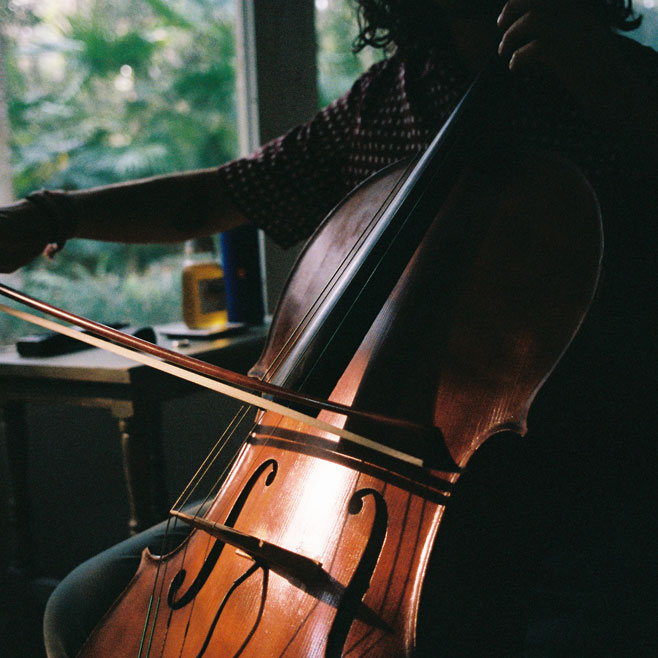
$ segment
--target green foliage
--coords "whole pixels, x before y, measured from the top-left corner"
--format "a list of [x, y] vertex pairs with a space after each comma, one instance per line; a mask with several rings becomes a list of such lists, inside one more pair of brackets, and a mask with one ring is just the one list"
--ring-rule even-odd
[[[110, 264], [116, 254], [107, 256], [107, 272], [90, 275], [86, 263], [71, 263], [65, 268], [46, 266], [33, 268], [29, 273], [11, 277], [8, 283], [25, 290], [38, 298], [46, 299], [54, 304], [104, 323], [127, 322], [136, 325], [150, 325], [167, 322], [180, 316], [180, 260], [177, 256], [160, 258], [150, 263], [144, 269], [126, 272]], [[0, 314], [0, 344], [11, 342], [21, 335], [39, 331], [6, 314]]]
[[[235, 46], [232, 24], [233, 0], [78, 0], [75, 13], [63, 14], [64, 3], [49, 2], [50, 13], [36, 0], [12, 4], [2, 15], [8, 46], [9, 111], [12, 133], [14, 188], [19, 198], [38, 188], [80, 189], [175, 171], [214, 166], [235, 156], [237, 152], [235, 96]], [[41, 259], [23, 269], [14, 283], [29, 293], [98, 320], [152, 324], [180, 317], [180, 247], [168, 245], [131, 246], [75, 240], [51, 263]], [[347, 90], [354, 80], [374, 59], [372, 52], [355, 56], [350, 51], [355, 29], [350, 0], [331, 0], [326, 10], [317, 12], [319, 87], [323, 106]], [[0, 344], [26, 331], [25, 324], [0, 315]]]
[[[115, 2], [96, 0], [77, 13], [57, 20], [41, 18], [33, 41], [18, 43], [13, 54], [23, 69], [11, 78], [10, 118], [13, 128], [13, 145], [16, 195], [22, 196], [39, 187], [81, 188], [207, 165], [212, 150], [221, 144], [211, 161], [216, 164], [236, 154], [234, 74], [234, 42], [226, 3], [210, 5], [198, 0], [166, 5], [156, 2]], [[194, 17], [194, 22], [180, 18], [184, 15]], [[37, 73], [25, 75], [26, 68]]]
[[[38, 188], [79, 189], [170, 172], [216, 165], [237, 155], [232, 0], [90, 0], [78, 3], [75, 14], [39, 13], [39, 3], [20, 5], [7, 15], [9, 99], [15, 192], [19, 198]], [[20, 284], [25, 291], [99, 320], [153, 323], [169, 321], [180, 316], [180, 247], [168, 245], [131, 246], [72, 240], [52, 264], [40, 259], [21, 271]], [[0, 318], [0, 333], [4, 342], [26, 328], [7, 318]]]
[[177, 27], [186, 30], [192, 29], [193, 25], [186, 20], [183, 15], [172, 8], [170, 4], [163, 0], [147, 0], [147, 3], [159, 17], [169, 25], [173, 27]]
[[350, 0], [331, 0], [324, 11], [318, 11], [316, 21], [318, 45], [318, 81], [320, 106], [324, 106], [347, 91], [358, 76], [382, 55], [378, 52], [367, 50], [356, 55], [352, 51], [352, 44], [357, 34], [354, 8]]
[[69, 19], [70, 28], [68, 35], [72, 41], [80, 46], [79, 64], [86, 67], [89, 76], [105, 77], [117, 72], [123, 65], [129, 65], [138, 73], [143, 74], [154, 53], [157, 44], [145, 38], [139, 33], [134, 30], [118, 35], [111, 31], [104, 21], [95, 16], [91, 19], [79, 16], [74, 16]]

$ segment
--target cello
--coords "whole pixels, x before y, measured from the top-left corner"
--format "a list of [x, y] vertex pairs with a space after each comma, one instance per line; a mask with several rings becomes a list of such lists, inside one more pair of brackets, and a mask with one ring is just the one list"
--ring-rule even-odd
[[[321, 428], [271, 409], [260, 412], [227, 476], [198, 516], [176, 509], [172, 517], [196, 528], [183, 544], [164, 556], [145, 553], [137, 574], [88, 639], [79, 656], [416, 656], [420, 617], [437, 587], [427, 573], [442, 518], [460, 474], [477, 449], [490, 437], [505, 430], [524, 434], [529, 404], [574, 336], [594, 295], [601, 259], [600, 220], [595, 196], [576, 168], [559, 158], [492, 146], [484, 149], [471, 121], [496, 80], [485, 76], [476, 82], [422, 158], [390, 168], [359, 186], [321, 225], [298, 260], [282, 296], [264, 352], [250, 374], [271, 387], [257, 389], [271, 399], [290, 391], [294, 407], [316, 405]], [[134, 338], [127, 345], [145, 350]]]

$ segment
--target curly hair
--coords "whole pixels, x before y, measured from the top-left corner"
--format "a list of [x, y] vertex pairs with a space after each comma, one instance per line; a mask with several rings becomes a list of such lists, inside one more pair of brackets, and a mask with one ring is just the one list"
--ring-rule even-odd
[[[414, 48], [435, 42], [445, 29], [441, 20], [442, 11], [435, 0], [356, 0], [352, 0], [357, 7], [359, 32], [353, 43], [355, 53], [367, 46], [386, 49], [397, 48]], [[624, 31], [633, 30], [639, 26], [642, 18], [634, 12], [632, 0], [582, 0], [611, 28]], [[490, 11], [501, 10], [505, 0], [480, 0], [481, 7]], [[478, 0], [470, 0], [471, 4]]]

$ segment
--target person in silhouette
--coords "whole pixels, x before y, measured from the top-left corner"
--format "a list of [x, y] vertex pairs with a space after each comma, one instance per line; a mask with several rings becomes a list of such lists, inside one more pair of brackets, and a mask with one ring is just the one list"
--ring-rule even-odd
[[[385, 166], [424, 149], [443, 124], [480, 68], [495, 54], [511, 70], [512, 84], [501, 101], [510, 134], [535, 148], [556, 152], [579, 165], [598, 195], [605, 221], [607, 247], [602, 289], [576, 342], [532, 408], [527, 449], [507, 437], [485, 446], [463, 478], [448, 508], [431, 567], [443, 585], [421, 619], [424, 655], [468, 656], [555, 655], [642, 655], [625, 643], [648, 637], [637, 595], [641, 566], [631, 567], [644, 541], [647, 443], [653, 433], [651, 387], [656, 371], [650, 311], [655, 294], [656, 165], [658, 161], [658, 53], [619, 34], [639, 24], [628, 0], [357, 0], [360, 31], [355, 46], [384, 48], [389, 55], [357, 80], [351, 90], [304, 124], [263, 146], [253, 155], [213, 168], [80, 191], [41, 191], [0, 210], [0, 267], [11, 272], [45, 251], [52, 256], [71, 238], [134, 242], [179, 241], [253, 223], [285, 247], [308, 237], [330, 209], [358, 183]], [[84, 564], [63, 581], [51, 599], [44, 622], [49, 658], [72, 657], [133, 574], [145, 545], [160, 553], [163, 528], [155, 528], [118, 545]]]

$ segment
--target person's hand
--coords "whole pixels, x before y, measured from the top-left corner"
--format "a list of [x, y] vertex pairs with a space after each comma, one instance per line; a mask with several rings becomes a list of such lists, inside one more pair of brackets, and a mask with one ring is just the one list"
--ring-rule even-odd
[[658, 86], [655, 82], [656, 72], [647, 68], [647, 58], [637, 58], [637, 50], [630, 52], [627, 39], [615, 34], [601, 15], [597, 14], [592, 3], [581, 0], [507, 0], [498, 19], [498, 27], [502, 34], [499, 46], [499, 54], [514, 73], [539, 73], [548, 71], [557, 79], [589, 118], [616, 136], [617, 141], [632, 158], [656, 162], [658, 158]]
[[584, 2], [573, 0], [508, 0], [502, 10], [497, 22], [502, 34], [498, 54], [509, 63], [510, 70], [515, 73], [523, 73], [544, 68], [552, 72], [568, 87], [587, 82], [587, 77], [595, 73], [597, 60], [604, 54], [611, 33], [607, 27]]
[[0, 207], [0, 272], [9, 273], [28, 263], [43, 252], [48, 246], [50, 225], [40, 209], [34, 203], [24, 200], [5, 207]]

